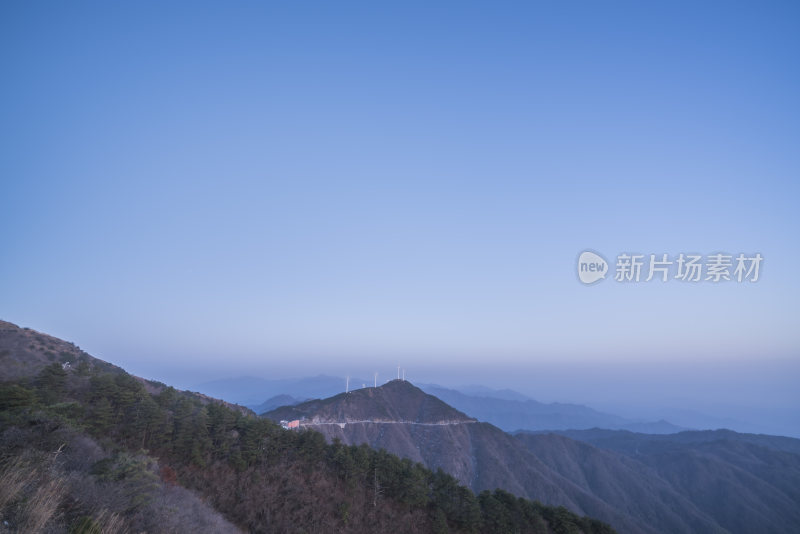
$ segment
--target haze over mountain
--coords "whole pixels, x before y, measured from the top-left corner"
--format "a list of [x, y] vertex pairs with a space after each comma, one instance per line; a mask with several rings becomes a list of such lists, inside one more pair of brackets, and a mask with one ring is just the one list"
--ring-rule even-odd
[[419, 385], [422, 390], [443, 400], [452, 406], [469, 414], [482, 421], [488, 422], [508, 432], [519, 430], [549, 430], [597, 428], [626, 429], [636, 431], [648, 431], [652, 433], [668, 433], [677, 432], [683, 429], [666, 421], [656, 421], [652, 422], [634, 421], [610, 414], [600, 412], [581, 405], [562, 403], [541, 403], [512, 390], [495, 391], [488, 388], [474, 386], [467, 389], [468, 393], [435, 385]]
[[[259, 406], [267, 400], [280, 395], [288, 395], [296, 399], [323, 398], [332, 396], [345, 390], [345, 379], [326, 375], [316, 375], [318, 376], [284, 379], [268, 379], [250, 376], [214, 380], [197, 385], [196, 389], [212, 396], [247, 406]], [[354, 388], [367, 381], [355, 378], [351, 380]]]
[[[497, 487], [543, 502], [559, 505], [603, 519], [623, 532], [791, 532], [800, 525], [800, 514], [794, 510], [800, 503], [800, 455], [793, 451], [800, 440], [778, 437], [764, 438], [782, 443], [781, 449], [765, 447], [753, 441], [754, 437], [729, 431], [722, 434], [686, 432], [652, 438], [671, 444], [666, 453], [644, 459], [553, 434], [520, 434], [514, 437], [487, 423], [481, 423], [409, 383], [396, 380], [377, 388], [368, 388], [274, 410], [264, 415], [274, 420], [300, 419], [301, 428], [313, 428], [323, 433], [328, 440], [351, 444], [365, 443], [420, 462], [433, 469], [441, 468], [477, 491]], [[699, 451], [691, 443], [707, 441], [706, 449]], [[648, 436], [622, 432], [646, 440]], [[764, 467], [750, 465], [755, 460]]]
[[257, 414], [261, 414], [284, 406], [292, 406], [304, 401], [306, 399], [296, 399], [288, 395], [280, 394], [268, 399], [259, 405], [248, 407], [251, 409]]
[[[513, 390], [497, 390], [475, 384], [454, 389], [432, 384], [419, 384], [421, 389], [440, 398], [457, 409], [469, 413], [478, 420], [491, 423], [506, 431], [527, 430], [607, 428], [658, 433], [676, 432], [683, 429], [666, 421], [636, 421], [597, 411], [585, 406], [566, 403], [541, 403]], [[244, 377], [218, 380], [197, 385], [196, 389], [209, 395], [247, 406], [260, 414], [282, 405], [295, 404], [303, 399], [330, 397], [343, 391], [345, 387], [345, 378], [319, 375], [314, 377], [272, 380], [253, 377]], [[364, 379], [350, 378], [350, 390], [359, 389], [367, 383]]]

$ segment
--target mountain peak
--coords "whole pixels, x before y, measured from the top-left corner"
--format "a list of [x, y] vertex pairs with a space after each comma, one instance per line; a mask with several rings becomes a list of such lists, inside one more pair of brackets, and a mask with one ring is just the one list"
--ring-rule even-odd
[[323, 423], [378, 422], [432, 424], [470, 422], [474, 420], [435, 397], [427, 394], [409, 382], [402, 380], [393, 380], [378, 387], [357, 389], [346, 393], [342, 393], [326, 399], [316, 399], [304, 402], [294, 406], [283, 406], [263, 415], [276, 421], [283, 420], [305, 419]]

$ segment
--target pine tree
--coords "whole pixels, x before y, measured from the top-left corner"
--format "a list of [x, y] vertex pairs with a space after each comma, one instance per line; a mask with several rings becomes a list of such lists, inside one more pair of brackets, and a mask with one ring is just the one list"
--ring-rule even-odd
[[110, 431], [112, 422], [114, 419], [114, 410], [110, 400], [104, 397], [96, 401], [93, 406], [91, 412], [91, 418], [90, 427], [97, 433], [102, 434], [106, 434]]
[[62, 368], [61, 364], [54, 363], [42, 369], [36, 380], [36, 384], [38, 388], [38, 393], [40, 398], [44, 404], [52, 404], [59, 401], [64, 396], [67, 375], [66, 371]]

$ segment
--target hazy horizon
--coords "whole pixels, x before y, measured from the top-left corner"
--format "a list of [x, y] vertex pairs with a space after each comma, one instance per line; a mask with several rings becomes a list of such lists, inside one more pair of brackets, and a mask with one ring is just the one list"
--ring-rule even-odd
[[[420, 384], [434, 384], [456, 389], [471, 385], [478, 385], [497, 390], [512, 389], [540, 402], [579, 404], [633, 420], [651, 422], [664, 419], [678, 426], [695, 429], [729, 428], [737, 431], [783, 435], [800, 438], [800, 416], [795, 408], [800, 404], [800, 393], [796, 386], [800, 365], [796, 358], [788, 357], [758, 360], [734, 359], [715, 361], [634, 361], [560, 362], [552, 358], [514, 364], [500, 363], [483, 365], [472, 362], [437, 364], [433, 356], [427, 360], [372, 358], [368, 364], [361, 358], [341, 357], [311, 366], [308, 358], [265, 358], [261, 364], [243, 364], [222, 354], [212, 357], [206, 354], [202, 361], [193, 361], [190, 356], [177, 357], [172, 353], [101, 352], [65, 336], [93, 355], [120, 366], [141, 377], [160, 381], [182, 389], [211, 393], [203, 387], [211, 382], [249, 377], [270, 380], [299, 379], [322, 375], [340, 378], [342, 392], [345, 387], [345, 376], [351, 376], [351, 389], [373, 384], [373, 374], [377, 372], [379, 385], [396, 377], [398, 364], [410, 382]], [[264, 394], [258, 402], [266, 401], [272, 394]]]

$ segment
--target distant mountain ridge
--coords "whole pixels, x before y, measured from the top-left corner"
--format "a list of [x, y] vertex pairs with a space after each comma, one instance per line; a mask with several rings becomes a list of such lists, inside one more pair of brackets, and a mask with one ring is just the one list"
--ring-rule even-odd
[[685, 429], [662, 420], [653, 422], [637, 422], [616, 415], [600, 412], [583, 405], [563, 403], [542, 403], [510, 390], [492, 390], [488, 388], [473, 386], [457, 390], [430, 384], [424, 384], [419, 387], [426, 392], [436, 396], [456, 408], [482, 421], [488, 422], [508, 432], [523, 430], [558, 430], [600, 428], [619, 429], [657, 433], [674, 433]]
[[[570, 430], [559, 431], [554, 433], [579, 441], [583, 441], [598, 447], [633, 456], [642, 454], [646, 451], [666, 452], [678, 446], [685, 445], [693, 445], [716, 442], [733, 441], [748, 443], [778, 451], [800, 454], [800, 439], [790, 437], [761, 434], [741, 433], [726, 429], [686, 431], [671, 435], [653, 435], [620, 430], [598, 429]], [[517, 435], [530, 434], [540, 435], [544, 432], [518, 432]]]
[[[417, 384], [420, 389], [441, 399], [453, 407], [481, 421], [488, 422], [508, 432], [523, 430], [559, 430], [599, 428], [620, 429], [651, 433], [672, 433], [687, 429], [666, 421], [636, 421], [598, 411], [584, 405], [564, 403], [541, 403], [513, 390], [497, 390], [477, 385], [469, 385], [453, 389], [433, 384]], [[198, 385], [196, 389], [211, 396], [246, 406], [261, 414], [282, 405], [296, 404], [303, 399], [326, 398], [344, 392], [346, 382], [344, 378], [322, 375], [312, 377], [285, 379], [267, 379], [252, 377], [223, 379]], [[367, 382], [357, 378], [350, 378], [351, 391], [368, 388], [359, 387]], [[272, 400], [280, 396], [291, 397], [284, 402]]]
[[292, 406], [304, 401], [306, 399], [297, 399], [289, 395], [281, 394], [270, 398], [258, 405], [248, 407], [257, 414], [262, 414], [280, 407], [287, 406]]
[[[422, 426], [413, 422], [431, 420], [418, 417], [416, 407], [434, 398], [408, 382], [393, 381], [386, 385], [278, 409], [264, 415], [273, 419], [304, 418], [307, 426], [323, 433], [327, 440], [351, 444], [368, 444], [452, 474], [476, 491], [498, 487], [526, 497], [598, 517], [627, 533], [703, 533], [796, 532], [800, 519], [800, 479], [800, 440], [772, 436], [756, 437], [725, 431], [716, 433], [688, 432], [666, 435], [648, 435], [608, 430], [564, 431], [565, 436], [551, 433], [522, 433], [512, 436], [489, 424], [472, 422], [468, 416], [452, 425]], [[651, 441], [662, 446], [649, 446], [656, 452], [645, 457], [635, 449]], [[702, 490], [699, 495], [686, 480], [693, 480]], [[754, 460], [766, 466], [761, 468], [751, 465]], [[463, 413], [448, 406], [450, 414]], [[617, 447], [600, 446], [605, 441]]]
[[[337, 394], [345, 390], [345, 379], [326, 375], [318, 375], [311, 377], [280, 379], [270, 379], [248, 376], [215, 380], [197, 385], [196, 389], [209, 395], [245, 406], [259, 406], [267, 399], [280, 395], [287, 395], [297, 399], [326, 398]], [[352, 378], [351, 385], [366, 383], [364, 379]]]

